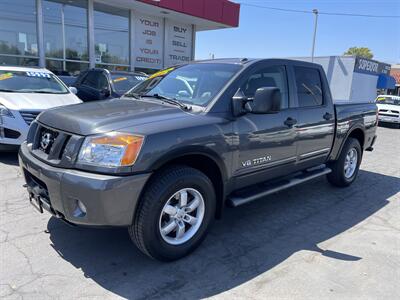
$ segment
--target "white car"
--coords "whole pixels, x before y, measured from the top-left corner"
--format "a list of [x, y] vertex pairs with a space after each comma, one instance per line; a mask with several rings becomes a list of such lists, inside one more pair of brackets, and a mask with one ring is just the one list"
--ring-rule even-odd
[[20, 67], [14, 67], [0, 66], [0, 150], [16, 149], [26, 138], [30, 124], [42, 111], [51, 108], [66, 105], [82, 103], [82, 101], [75, 95], [76, 89], [67, 87], [64, 83], [51, 72], [45, 69]]
[[378, 109], [378, 118], [379, 122], [391, 123], [398, 124], [399, 128], [400, 126], [400, 96], [386, 95], [381, 95], [377, 97], [376, 102]]

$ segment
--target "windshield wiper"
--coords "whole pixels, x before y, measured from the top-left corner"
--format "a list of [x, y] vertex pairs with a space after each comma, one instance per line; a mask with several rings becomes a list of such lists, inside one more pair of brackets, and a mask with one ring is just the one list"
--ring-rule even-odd
[[0, 92], [10, 92], [11, 93], [16, 92], [18, 91], [6, 89], [0, 89]]
[[131, 92], [132, 93], [127, 93], [122, 96], [127, 97], [131, 97], [136, 99], [140, 99], [141, 95], [137, 93]]
[[46, 94], [58, 94], [60, 93], [56, 93], [48, 91], [43, 91], [37, 90], [39, 91], [30, 91], [27, 93], [31, 93]]
[[157, 94], [149, 95], [143, 94], [139, 96], [143, 98], [153, 98], [161, 100], [164, 102], [177, 106], [178, 106], [182, 109], [186, 110], [190, 110], [191, 108], [191, 106], [185, 104], [172, 98], [169, 98], [159, 94]]

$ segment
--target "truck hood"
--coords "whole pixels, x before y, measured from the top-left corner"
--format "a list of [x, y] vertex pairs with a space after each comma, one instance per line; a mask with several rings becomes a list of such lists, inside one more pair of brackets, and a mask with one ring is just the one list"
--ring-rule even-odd
[[394, 111], [400, 111], [400, 107], [399, 105], [385, 104], [377, 104], [378, 109], [382, 109]]
[[116, 99], [111, 99], [113, 100], [89, 102], [78, 105], [67, 106], [48, 110], [38, 116], [38, 121], [51, 127], [61, 130], [81, 135], [89, 135], [119, 130], [127, 127], [138, 126], [148, 123], [157, 122], [169, 119], [175, 119], [185, 117], [187, 114], [180, 109], [169, 105], [147, 101]]
[[47, 109], [65, 105], [81, 103], [82, 101], [73, 94], [72, 93], [64, 94], [50, 94], [28, 93], [12, 93], [0, 92], [0, 103], [6, 107], [11, 110], [37, 110], [41, 111]]

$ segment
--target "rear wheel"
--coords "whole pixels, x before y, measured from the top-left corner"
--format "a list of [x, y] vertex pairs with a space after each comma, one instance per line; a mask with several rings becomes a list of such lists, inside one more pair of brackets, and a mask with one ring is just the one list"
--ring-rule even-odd
[[174, 166], [163, 170], [152, 179], [145, 191], [138, 206], [133, 224], [129, 228], [130, 236], [139, 249], [147, 255], [158, 260], [169, 261], [178, 259], [188, 254], [197, 248], [205, 237], [215, 213], [215, 193], [212, 183], [208, 177], [199, 170], [184, 166]]
[[349, 138], [346, 142], [338, 159], [330, 164], [332, 172], [327, 175], [328, 181], [335, 186], [344, 187], [351, 185], [355, 180], [357, 176], [362, 157], [362, 152], [360, 144], [358, 140], [353, 138]]

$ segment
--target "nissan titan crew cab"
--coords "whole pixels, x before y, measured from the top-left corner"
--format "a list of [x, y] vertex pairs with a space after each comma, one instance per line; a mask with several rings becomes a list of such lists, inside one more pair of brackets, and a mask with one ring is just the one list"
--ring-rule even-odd
[[297, 61], [274, 59], [251, 60], [247, 59], [225, 59], [191, 63], [161, 71], [151, 76], [119, 99], [86, 103], [44, 111], [31, 126], [27, 140], [20, 148], [19, 161], [25, 177], [30, 201], [41, 213], [45, 210], [68, 223], [90, 226], [120, 226], [127, 227], [132, 240], [141, 251], [152, 258], [167, 261], [179, 259], [196, 249], [205, 237], [213, 219], [221, 217], [225, 205], [236, 207], [258, 199], [266, 201], [265, 196], [324, 175], [334, 186], [345, 187], [355, 182], [364, 151], [371, 151], [376, 137], [377, 109], [375, 104], [333, 104], [326, 76], [320, 65]]

